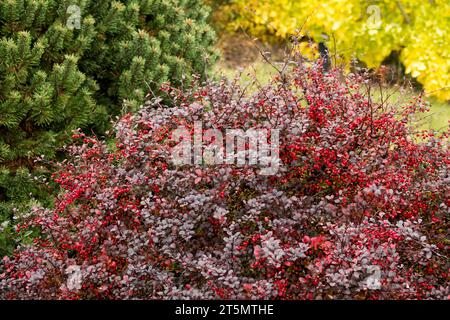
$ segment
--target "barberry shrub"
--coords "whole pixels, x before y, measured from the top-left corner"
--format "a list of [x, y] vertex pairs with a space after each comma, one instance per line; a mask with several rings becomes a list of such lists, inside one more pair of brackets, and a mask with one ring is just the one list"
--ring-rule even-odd
[[[0, 297], [8, 299], [266, 299], [441, 299], [449, 297], [448, 229], [449, 225], [449, 155], [446, 134], [441, 137], [425, 132], [417, 142], [408, 125], [409, 116], [424, 107], [420, 97], [405, 106], [389, 107], [386, 101], [376, 102], [362, 90], [369, 84], [363, 76], [351, 74], [344, 78], [337, 70], [324, 74], [318, 66], [296, 65], [292, 73], [280, 75], [251, 95], [235, 80], [192, 84], [182, 91], [165, 87], [175, 106], [168, 109], [157, 97], [150, 101], [135, 115], [127, 114], [115, 126], [116, 147], [112, 147], [94, 138], [76, 132], [70, 160], [59, 164], [60, 170], [53, 177], [65, 191], [57, 200], [55, 210], [34, 209], [30, 218], [20, 229], [38, 228], [42, 234], [33, 244], [19, 248], [14, 255], [3, 259], [0, 274]], [[209, 139], [208, 130], [264, 128], [278, 129], [280, 167], [270, 175], [263, 175], [257, 165], [227, 163], [173, 164], [172, 152], [179, 141], [173, 134], [180, 126], [194, 132], [194, 123], [201, 121], [204, 134], [203, 151], [216, 141]]]
[[[236, 30], [244, 28], [253, 35], [270, 40], [288, 39], [301, 28], [303, 35], [323, 43], [348, 64], [356, 58], [364, 63], [370, 68], [379, 68], [398, 54], [398, 62], [405, 66], [405, 73], [416, 79], [423, 87], [425, 91], [443, 101], [450, 100], [450, 75], [448, 67], [449, 39], [443, 35], [450, 32], [450, 3], [445, 0], [434, 0], [430, 1], [412, 0], [395, 1], [385, 0], [370, 1], [350, 0], [344, 1], [326, 0], [293, 1], [289, 0], [236, 0], [231, 3], [216, 1], [227, 14], [222, 20], [229, 20], [229, 27]], [[304, 44], [314, 57], [319, 48]], [[429, 16], [436, 17], [430, 22]], [[329, 36], [324, 38], [324, 33]]]
[[[193, 73], [204, 74], [216, 56], [213, 48], [214, 32], [207, 22], [209, 11], [201, 0], [189, 0], [59, 1], [12, 0], [0, 2], [0, 219], [0, 223], [12, 224], [16, 211], [30, 204], [30, 199], [34, 198], [49, 206], [47, 189], [36, 182], [31, 174], [45, 174], [46, 169], [36, 165], [33, 160], [42, 155], [47, 159], [54, 159], [58, 149], [70, 139], [71, 131], [81, 127], [87, 131], [93, 127], [97, 133], [103, 132], [110, 121], [108, 117], [136, 109], [142, 104], [147, 93], [158, 88], [162, 82], [169, 81], [176, 86]], [[11, 234], [5, 229], [0, 235], [0, 253], [8, 252], [16, 239], [11, 239]]]

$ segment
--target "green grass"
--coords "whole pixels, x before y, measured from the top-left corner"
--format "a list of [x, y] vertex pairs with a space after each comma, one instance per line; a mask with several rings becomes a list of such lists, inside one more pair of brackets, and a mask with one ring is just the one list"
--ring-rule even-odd
[[[413, 120], [416, 124], [418, 129], [423, 130], [431, 130], [444, 131], [448, 128], [450, 117], [450, 104], [446, 102], [442, 102], [432, 97], [426, 97], [425, 100], [430, 103], [430, 111], [426, 113], [418, 114], [414, 116]], [[390, 95], [389, 102], [392, 105], [406, 105], [414, 99], [414, 98], [420, 94], [409, 89], [400, 89], [392, 87], [385, 89], [384, 97], [388, 94]], [[374, 99], [380, 99], [380, 91], [376, 90], [373, 94]]]
[[[262, 60], [262, 57], [248, 67], [242, 68], [231, 68], [219, 62], [216, 66], [214, 73], [219, 76], [224, 76], [229, 79], [233, 79], [238, 73], [242, 74], [241, 82], [244, 84], [252, 81], [253, 79], [252, 75], [255, 76], [259, 83], [263, 85], [268, 83], [271, 79], [277, 72], [271, 65]], [[250, 88], [249, 92], [253, 92], [257, 90], [257, 85]]]
[[448, 103], [436, 101], [435, 99], [429, 99], [431, 104], [431, 108], [430, 112], [423, 121], [424, 121], [422, 129], [432, 129], [441, 131], [447, 129], [449, 125], [450, 117], [450, 106]]

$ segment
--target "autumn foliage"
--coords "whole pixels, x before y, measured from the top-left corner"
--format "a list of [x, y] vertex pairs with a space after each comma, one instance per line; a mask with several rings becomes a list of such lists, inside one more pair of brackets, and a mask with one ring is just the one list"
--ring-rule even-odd
[[[36, 208], [29, 220], [19, 227], [38, 229], [42, 235], [32, 246], [20, 248], [0, 265], [0, 297], [11, 299], [174, 299], [439, 299], [449, 298], [449, 153], [445, 138], [424, 132], [418, 141], [407, 124], [410, 115], [425, 108], [420, 98], [405, 106], [389, 107], [387, 103], [374, 102], [364, 91], [368, 83], [363, 76], [352, 74], [343, 79], [338, 71], [322, 74], [320, 66], [297, 65], [293, 73], [281, 75], [253, 94], [247, 94], [238, 81], [196, 83], [182, 90], [164, 88], [176, 107], [164, 107], [159, 99], [151, 99], [137, 114], [124, 116], [115, 126], [115, 147], [79, 133], [75, 134], [70, 159], [62, 163], [54, 178], [65, 191], [58, 199], [55, 211]], [[171, 150], [176, 143], [170, 136], [180, 124], [190, 128], [200, 119], [204, 130], [232, 128], [278, 128], [280, 132], [279, 156], [283, 164], [275, 175], [260, 175], [258, 166], [225, 164], [175, 166], [171, 161]]]

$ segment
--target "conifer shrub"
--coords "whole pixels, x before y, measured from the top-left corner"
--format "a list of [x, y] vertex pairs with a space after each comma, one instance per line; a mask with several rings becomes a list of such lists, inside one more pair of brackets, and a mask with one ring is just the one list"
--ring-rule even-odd
[[[30, 245], [19, 248], [13, 256], [4, 258], [0, 268], [0, 297], [10, 299], [319, 299], [449, 299], [449, 151], [445, 139], [426, 132], [422, 133], [420, 142], [416, 141], [407, 124], [409, 117], [424, 106], [419, 97], [408, 105], [390, 108], [385, 101], [377, 103], [361, 92], [368, 84], [363, 76], [352, 74], [343, 79], [339, 72], [322, 73], [320, 66], [297, 65], [292, 73], [279, 76], [253, 94], [247, 95], [239, 80], [196, 83], [181, 90], [163, 87], [175, 105], [169, 108], [159, 99], [152, 99], [136, 114], [125, 115], [115, 126], [116, 147], [112, 148], [97, 139], [78, 132], [74, 134], [75, 144], [70, 147], [71, 159], [60, 164], [54, 179], [65, 191], [56, 201], [55, 210], [35, 209], [20, 229], [39, 228], [43, 236]], [[207, 130], [265, 128], [279, 131], [279, 141], [270, 139], [271, 156], [280, 160], [278, 170], [263, 176], [261, 164], [215, 163], [200, 161], [198, 165], [173, 163], [174, 150], [184, 141], [176, 132], [182, 126], [195, 135], [195, 122], [202, 122], [203, 155], [214, 142]]]
[[[48, 168], [37, 166], [34, 161], [39, 155], [50, 161], [58, 155], [58, 150], [70, 137], [71, 131], [77, 128], [92, 128], [98, 133], [103, 132], [113, 116], [135, 110], [144, 100], [145, 95], [167, 81], [176, 86], [193, 73], [202, 74], [214, 60], [215, 54], [212, 48], [214, 33], [207, 23], [208, 10], [201, 0], [134, 0], [115, 1], [67, 0], [63, 1], [45, 0], [11, 0], [0, 2], [0, 204], [0, 222], [10, 223], [15, 209], [34, 201], [49, 205], [46, 195], [49, 191], [42, 184], [36, 183], [34, 175], [43, 173], [48, 179]], [[0, 252], [4, 253], [11, 244], [8, 225], [3, 227], [4, 231], [0, 236]]]

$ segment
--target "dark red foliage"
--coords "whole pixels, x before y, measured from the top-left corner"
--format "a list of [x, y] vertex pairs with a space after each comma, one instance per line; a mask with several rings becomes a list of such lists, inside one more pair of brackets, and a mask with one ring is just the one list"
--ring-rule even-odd
[[[62, 163], [55, 179], [65, 191], [60, 197], [54, 210], [36, 209], [31, 220], [22, 227], [38, 227], [44, 235], [31, 246], [18, 249], [12, 258], [4, 258], [0, 278], [0, 297], [10, 299], [48, 298], [57, 299], [203, 298], [336, 299], [449, 299], [449, 169], [448, 134], [440, 138], [424, 132], [419, 143], [408, 124], [410, 115], [422, 109], [424, 104], [419, 98], [407, 106], [388, 107], [386, 103], [375, 103], [364, 91], [368, 81], [361, 76], [350, 74], [345, 79], [336, 71], [323, 75], [317, 67], [298, 65], [292, 74], [279, 77], [253, 95], [247, 95], [237, 80], [231, 83], [224, 81], [187, 88], [184, 92], [166, 88], [177, 107], [166, 108], [155, 98], [136, 115], [126, 115], [116, 125], [116, 147], [78, 133], [73, 137], [80, 142], [71, 147], [72, 159]], [[229, 164], [176, 166], [171, 162], [172, 132], [181, 125], [193, 130], [194, 121], [202, 121], [203, 129], [250, 128], [276, 128], [280, 130], [279, 156], [283, 164], [275, 175], [261, 175], [258, 166]]]

